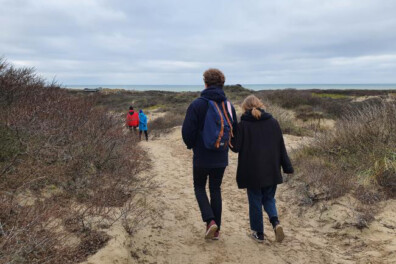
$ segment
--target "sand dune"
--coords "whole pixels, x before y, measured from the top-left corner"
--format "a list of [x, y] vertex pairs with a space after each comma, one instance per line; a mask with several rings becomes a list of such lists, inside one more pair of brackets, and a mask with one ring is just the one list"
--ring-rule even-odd
[[[156, 181], [160, 184], [160, 188], [147, 195], [152, 210], [160, 216], [155, 222], [139, 230], [131, 239], [122, 228], [120, 224], [116, 224], [109, 232], [113, 237], [105, 247], [89, 259], [86, 263], [167, 263], [171, 264], [186, 263], [209, 263], [213, 264], [224, 263], [396, 263], [396, 201], [392, 200], [380, 205], [381, 211], [369, 228], [361, 231], [347, 222], [353, 218], [353, 212], [347, 208], [351, 198], [346, 197], [333, 202], [320, 202], [311, 207], [297, 205], [300, 201], [296, 192], [298, 188], [292, 181], [280, 185], [277, 195], [277, 202], [281, 221], [285, 229], [286, 239], [281, 243], [274, 242], [274, 234], [267, 219], [265, 221], [266, 243], [258, 244], [248, 237], [249, 227], [247, 198], [244, 190], [236, 189], [235, 174], [237, 161], [235, 153], [230, 154], [230, 165], [226, 171], [223, 182], [223, 220], [221, 241], [207, 241], [203, 239], [205, 226], [200, 217], [197, 203], [194, 196], [192, 181], [192, 153], [186, 149], [181, 140], [180, 128], [175, 128], [173, 132], [156, 140], [140, 143], [146, 149], [152, 161], [152, 167], [141, 175], [156, 175]], [[298, 137], [285, 136], [287, 147], [296, 147], [305, 140]]]

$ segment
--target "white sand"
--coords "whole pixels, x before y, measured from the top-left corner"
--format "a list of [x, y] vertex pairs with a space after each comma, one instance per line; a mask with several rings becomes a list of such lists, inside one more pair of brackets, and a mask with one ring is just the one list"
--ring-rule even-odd
[[[114, 238], [101, 250], [86, 262], [99, 264], [144, 263], [167, 263], [172, 264], [205, 263], [331, 263], [396, 263], [396, 201], [392, 200], [380, 205], [381, 211], [369, 228], [361, 231], [347, 224], [355, 218], [353, 211], [348, 208], [349, 201], [347, 197], [330, 203], [321, 202], [312, 207], [301, 207], [293, 183], [285, 183], [279, 186], [277, 196], [277, 204], [280, 218], [287, 238], [281, 243], [274, 242], [274, 234], [267, 219], [265, 221], [266, 243], [258, 244], [247, 236], [249, 230], [248, 205], [245, 191], [237, 189], [235, 175], [237, 161], [235, 153], [230, 154], [230, 165], [226, 171], [223, 182], [223, 219], [221, 239], [217, 241], [204, 241], [205, 226], [201, 219], [197, 203], [194, 195], [192, 179], [192, 153], [185, 148], [181, 139], [180, 128], [175, 128], [173, 132], [153, 141], [141, 142], [141, 146], [148, 151], [153, 163], [153, 167], [143, 173], [149, 175], [154, 174], [161, 187], [147, 195], [153, 210], [161, 215], [156, 221], [140, 230], [131, 238], [122, 228], [120, 224], [116, 224], [109, 232]], [[299, 137], [285, 136], [287, 145], [298, 146]]]

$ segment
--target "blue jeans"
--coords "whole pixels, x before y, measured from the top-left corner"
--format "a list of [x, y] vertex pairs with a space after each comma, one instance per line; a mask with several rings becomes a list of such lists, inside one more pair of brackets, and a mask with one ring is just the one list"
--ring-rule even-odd
[[276, 194], [277, 185], [273, 185], [275, 186], [266, 187], [259, 189], [254, 189], [248, 188], [247, 192], [249, 204], [249, 211], [250, 225], [252, 230], [260, 233], [264, 233], [262, 208], [264, 205], [264, 209], [270, 219], [278, 216], [276, 207], [275, 192]]

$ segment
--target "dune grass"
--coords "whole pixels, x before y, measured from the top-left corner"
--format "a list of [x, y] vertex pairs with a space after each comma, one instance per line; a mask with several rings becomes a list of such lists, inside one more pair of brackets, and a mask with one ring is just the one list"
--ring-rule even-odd
[[396, 192], [396, 136], [394, 132], [396, 128], [396, 103], [383, 101], [380, 105], [367, 103], [359, 108], [352, 110], [338, 121], [334, 130], [325, 133], [317, 137], [313, 144], [304, 147], [295, 155], [295, 162], [301, 178], [317, 192], [322, 194], [325, 199], [333, 199], [351, 192], [360, 200], [367, 204], [374, 203], [380, 199], [395, 198]]

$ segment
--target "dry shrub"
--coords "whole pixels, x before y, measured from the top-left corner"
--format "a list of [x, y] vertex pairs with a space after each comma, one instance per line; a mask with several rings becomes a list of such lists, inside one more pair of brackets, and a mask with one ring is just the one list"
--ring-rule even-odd
[[[142, 109], [146, 111], [150, 111], [154, 110], [166, 113], [164, 117], [156, 119], [149, 123], [149, 130], [154, 132], [154, 136], [157, 136], [161, 133], [169, 132], [171, 128], [182, 124], [186, 111], [191, 102], [200, 96], [200, 92], [178, 92], [156, 91], [128, 91], [122, 90], [115, 92], [110, 92], [105, 89], [99, 93], [97, 102], [101, 106], [110, 108], [113, 112], [125, 112], [131, 104], [136, 109]], [[237, 85], [232, 85], [230, 86], [224, 86], [224, 90], [229, 100], [235, 104], [243, 100], [247, 96], [254, 92]], [[73, 94], [81, 94], [84, 92], [72, 91], [68, 91]]]
[[107, 243], [110, 238], [105, 232], [99, 231], [92, 231], [90, 232], [86, 232], [82, 234], [80, 244], [76, 247], [67, 249], [67, 250], [58, 253], [57, 261], [61, 261], [58, 263], [79, 263], [85, 260], [89, 256], [95, 253]]
[[296, 156], [296, 163], [301, 173], [301, 178], [311, 186], [320, 190], [326, 194], [326, 199], [334, 198], [352, 191], [361, 202], [367, 204], [374, 204], [382, 197], [395, 197], [396, 175], [396, 156], [395, 152], [396, 146], [396, 103], [383, 101], [380, 103], [360, 105], [341, 118], [337, 123], [334, 131], [329, 131], [318, 138], [313, 144], [302, 149]]
[[268, 100], [285, 108], [290, 109], [294, 109], [301, 105], [305, 105], [316, 106], [320, 104], [321, 99], [316, 97], [312, 97], [312, 92], [308, 91], [299, 90], [293, 89], [286, 89], [282, 90], [275, 90], [261, 91], [259, 96], [264, 99]]
[[[170, 106], [163, 108], [165, 115], [161, 117], [154, 119], [149, 125], [150, 130], [156, 134], [170, 131], [171, 128], [182, 125], [185, 117], [185, 113], [188, 105], [179, 105], [177, 106]], [[277, 105], [266, 103], [267, 111], [271, 113], [278, 121], [284, 133], [289, 134], [298, 135], [302, 135], [306, 132], [304, 130], [295, 125], [296, 124], [293, 112], [285, 109]]]
[[374, 220], [375, 220], [374, 216], [374, 212], [372, 207], [365, 206], [367, 207], [361, 207], [356, 210], [356, 213], [354, 226], [359, 229], [361, 229], [368, 228], [370, 223]]
[[296, 113], [296, 117], [304, 121], [312, 120], [318, 120], [323, 118], [323, 114], [319, 112], [314, 111], [313, 107], [308, 105], [301, 105], [295, 109]]
[[[307, 194], [312, 201], [313, 202], [324, 199], [335, 198], [344, 195], [346, 191], [352, 188], [351, 175], [345, 175], [346, 172], [341, 168], [337, 167], [336, 164], [327, 161], [319, 158], [311, 157], [310, 159], [304, 160], [304, 163], [298, 165], [304, 174], [304, 181], [307, 185]], [[297, 160], [300, 162], [300, 159]]]
[[136, 109], [157, 109], [159, 108], [166, 109], [166, 111], [172, 111], [174, 107], [182, 107], [185, 109], [187, 109], [188, 104], [193, 100], [199, 96], [199, 92], [182, 92], [152, 91], [130, 91], [122, 90], [117, 93], [111, 93], [102, 90], [98, 95], [98, 104], [106, 107], [110, 109], [115, 112], [125, 112], [131, 104]]
[[[305, 90], [287, 89], [282, 90], [275, 90], [259, 91], [257, 94], [262, 98], [280, 106], [287, 109], [291, 109], [296, 110], [297, 114], [302, 114], [302, 118], [304, 115], [304, 111], [300, 113], [300, 107], [311, 106], [313, 113], [322, 113], [328, 118], [339, 118], [344, 114], [348, 112], [348, 108], [352, 103], [352, 99], [345, 96], [346, 98], [342, 96], [337, 96], [340, 91], [328, 90]], [[313, 95], [322, 94], [323, 93], [329, 93], [333, 94], [335, 98], [322, 97]], [[302, 110], [307, 110], [303, 108]]]
[[[119, 219], [135, 219], [130, 224], [137, 224], [147, 216], [140, 204], [140, 193], [150, 187], [150, 178], [138, 178], [138, 173], [142, 168], [144, 157], [141, 150], [136, 146], [135, 138], [124, 132], [122, 121], [102, 108], [96, 108], [96, 96], [79, 96], [71, 94], [53, 84], [48, 85], [30, 69], [17, 69], [0, 60], [0, 63], [0, 143], [0, 263], [70, 263], [82, 261], [85, 257], [103, 246], [108, 239], [96, 232], [97, 227], [110, 226]], [[80, 242], [76, 244], [68, 244], [70, 236], [77, 236]], [[87, 237], [99, 238], [91, 243]], [[78, 252], [78, 257], [73, 257]]]
[[184, 115], [180, 113], [176, 113], [168, 112], [163, 116], [155, 119], [149, 124], [150, 128], [150, 130], [156, 133], [166, 132], [173, 128], [177, 126], [181, 126], [183, 123], [184, 119]]
[[238, 85], [225, 85], [223, 89], [229, 101], [230, 100], [234, 105], [239, 104], [241, 104], [246, 97], [254, 93], [254, 91], [243, 87], [244, 86]]
[[267, 109], [265, 110], [270, 113], [276, 118], [284, 134], [289, 134], [300, 136], [303, 135], [305, 131], [296, 125], [296, 122], [293, 111], [287, 110], [275, 104], [272, 104], [268, 102], [265, 103]]

